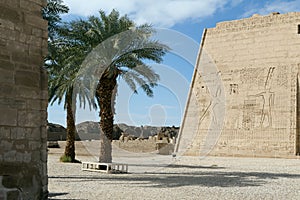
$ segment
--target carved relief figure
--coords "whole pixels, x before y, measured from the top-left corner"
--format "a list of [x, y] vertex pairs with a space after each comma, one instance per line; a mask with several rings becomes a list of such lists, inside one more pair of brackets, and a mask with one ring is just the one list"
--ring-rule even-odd
[[271, 127], [272, 125], [272, 109], [274, 105], [274, 101], [275, 93], [271, 91], [271, 83], [275, 67], [270, 67], [268, 73], [264, 86], [264, 91], [255, 95], [257, 97], [261, 97], [262, 99], [263, 105], [262, 103], [260, 122], [260, 127]]
[[239, 87], [237, 83], [230, 83], [229, 86], [229, 94], [228, 99], [230, 107], [230, 108], [227, 112], [226, 117], [227, 115], [227, 127], [231, 129], [238, 129], [240, 126], [240, 106], [239, 99], [237, 95], [239, 95]]
[[219, 117], [220, 119], [220, 114], [222, 110], [224, 102], [224, 98], [222, 95], [222, 91], [220, 83], [218, 83], [219, 79], [219, 71], [218, 73], [210, 74], [210, 78], [206, 80], [207, 85], [208, 83], [207, 90], [210, 94], [210, 101], [207, 100], [209, 99], [200, 99], [200, 101], [202, 106], [201, 112], [200, 123], [204, 120], [207, 115], [210, 114], [211, 116], [211, 121], [213, 125], [213, 126], [218, 127], [221, 123]]
[[218, 112], [220, 108], [219, 107], [219, 106], [221, 102], [221, 90], [220, 86], [217, 86], [217, 88], [215, 92], [211, 94], [212, 96], [211, 108], [212, 112], [212, 118], [213, 122], [215, 125], [219, 125], [219, 121], [217, 117]]

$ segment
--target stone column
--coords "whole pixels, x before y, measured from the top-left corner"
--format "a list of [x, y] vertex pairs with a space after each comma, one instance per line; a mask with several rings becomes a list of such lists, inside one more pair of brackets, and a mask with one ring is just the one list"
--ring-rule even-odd
[[47, 21], [43, 20], [41, 14], [42, 7], [46, 5], [46, 0], [1, 0], [0, 5], [0, 181], [0, 199], [47, 199], [47, 149], [46, 145], [47, 139], [46, 129], [47, 117], [47, 75], [43, 67], [43, 59], [47, 52]]

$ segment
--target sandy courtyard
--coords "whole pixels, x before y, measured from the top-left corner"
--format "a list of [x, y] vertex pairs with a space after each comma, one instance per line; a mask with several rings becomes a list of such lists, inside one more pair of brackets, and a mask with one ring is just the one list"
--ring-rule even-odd
[[[119, 162], [129, 164], [129, 174], [107, 174], [95, 172], [81, 171], [81, 164], [60, 163], [58, 160], [64, 149], [64, 142], [60, 142], [61, 148], [57, 149], [50, 149], [48, 159], [49, 193], [49, 199], [95, 199], [99, 200], [104, 199], [133, 199], [167, 199], [171, 200], [176, 199], [229, 199], [300, 199], [300, 159], [280, 159], [258, 158], [213, 157], [207, 157], [203, 159], [196, 157], [177, 157], [157, 155], [155, 152], [145, 154], [141, 153], [133, 153], [124, 151], [115, 147], [113, 149], [113, 154], [114, 162]], [[77, 159], [84, 161], [96, 161], [98, 152], [98, 141], [92, 141], [88, 142], [76, 142], [76, 147]]]

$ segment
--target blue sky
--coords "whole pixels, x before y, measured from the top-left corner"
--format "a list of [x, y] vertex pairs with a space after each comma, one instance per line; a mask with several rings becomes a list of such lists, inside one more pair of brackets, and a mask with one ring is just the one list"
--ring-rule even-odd
[[[155, 38], [169, 45], [172, 49], [171, 53], [165, 55], [163, 64], [150, 64], [160, 76], [160, 81], [158, 85], [154, 90], [154, 98], [149, 98], [141, 90], [137, 94], [133, 94], [123, 81], [119, 79], [119, 84], [116, 107], [115, 123], [125, 123], [138, 126], [143, 125], [151, 125], [155, 126], [168, 125], [180, 126], [182, 119], [191, 79], [202, 33], [204, 28], [215, 27], [216, 23], [223, 21], [235, 20], [251, 16], [256, 13], [266, 15], [272, 12], [278, 12], [283, 13], [300, 11], [300, 0], [277, 0], [273, 1], [263, 0], [165, 0], [158, 1], [142, 0], [116, 0], [112, 1], [102, 0], [89, 0], [88, 3], [78, 0], [64, 0], [64, 3], [68, 5], [70, 9], [69, 14], [63, 16], [63, 20], [82, 18], [92, 15], [97, 15], [100, 9], [109, 12], [113, 9], [118, 10], [122, 15], [126, 14], [138, 24], [149, 23], [158, 30]], [[49, 122], [58, 123], [65, 126], [65, 112], [62, 106], [55, 104], [48, 107], [48, 118]], [[87, 121], [99, 121], [98, 115], [98, 111], [78, 108], [76, 115], [76, 123]]]

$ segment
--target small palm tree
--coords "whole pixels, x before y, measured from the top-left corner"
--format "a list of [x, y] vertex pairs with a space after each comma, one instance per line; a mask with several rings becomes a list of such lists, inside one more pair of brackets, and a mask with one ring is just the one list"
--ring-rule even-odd
[[[82, 55], [82, 47], [73, 41], [69, 41], [60, 34], [62, 24], [61, 21], [60, 14], [67, 13], [69, 9], [61, 0], [48, 0], [46, 7], [42, 9], [42, 14], [44, 19], [48, 20], [48, 33], [49, 37], [48, 42], [48, 54], [45, 60], [45, 66], [48, 72], [48, 88], [49, 98], [48, 100], [51, 105], [58, 100], [58, 104], [64, 103], [64, 107], [67, 111], [67, 131], [66, 146], [64, 154], [62, 157], [65, 161], [75, 162], [75, 136], [76, 132], [75, 121], [75, 115], [76, 101], [74, 97], [76, 94], [73, 89], [76, 78], [76, 74], [83, 59], [80, 55]], [[80, 56], [73, 56], [77, 54]], [[84, 95], [79, 96], [83, 97]]]

